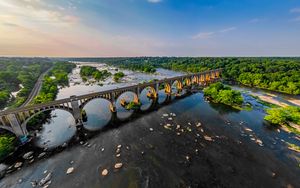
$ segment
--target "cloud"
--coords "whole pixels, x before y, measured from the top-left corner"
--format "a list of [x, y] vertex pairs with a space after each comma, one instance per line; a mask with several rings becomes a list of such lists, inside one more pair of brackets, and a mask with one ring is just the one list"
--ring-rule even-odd
[[230, 27], [222, 29], [221, 29], [217, 31], [205, 32], [201, 32], [191, 37], [193, 39], [206, 39], [211, 38], [216, 35], [221, 33], [225, 33], [238, 29], [235, 27]]
[[297, 17], [291, 20], [293, 22], [300, 22], [300, 16]]
[[205, 39], [210, 38], [216, 33], [214, 32], [201, 32], [191, 37], [194, 39]]
[[2, 25], [12, 27], [18, 27], [18, 25], [13, 23], [5, 22], [3, 23], [2, 24]]
[[230, 28], [226, 28], [219, 31], [221, 33], [223, 33], [231, 31], [236, 30], [236, 27], [228, 27]]
[[266, 19], [264, 18], [254, 18], [250, 20], [249, 19], [249, 23], [258, 23], [266, 21]]
[[300, 8], [292, 8], [294, 9], [290, 9], [290, 13], [300, 13]]
[[162, 0], [146, 0], [150, 3], [158, 3], [162, 2]]
[[[37, 0], [12, 0], [9, 2], [0, 2], [0, 16], [7, 15], [12, 16], [18, 25], [22, 25], [29, 26], [35, 25], [40, 27], [46, 25], [50, 25], [54, 27], [57, 26], [69, 26], [72, 24], [78, 23], [80, 19], [74, 15], [68, 13], [57, 6], [50, 4], [45, 3], [45, 1]], [[0, 20], [1, 23], [1, 17]]]

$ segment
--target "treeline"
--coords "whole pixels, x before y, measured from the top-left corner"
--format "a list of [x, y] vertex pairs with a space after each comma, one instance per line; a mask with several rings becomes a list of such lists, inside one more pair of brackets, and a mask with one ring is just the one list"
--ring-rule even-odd
[[[44, 72], [52, 66], [52, 63], [50, 59], [42, 58], [0, 58], [0, 107], [2, 108], [8, 105], [8, 102], [11, 101], [10, 106], [15, 106], [15, 107], [19, 106], [24, 103], [30, 93], [36, 82], [40, 74]], [[11, 93], [20, 90], [17, 95], [16, 98], [12, 98]]]
[[247, 86], [271, 90], [295, 95], [300, 94], [300, 58], [261, 57], [238, 57], [234, 58], [228, 57], [221, 58], [207, 57], [138, 57], [134, 58], [95, 58], [75, 59], [78, 61], [101, 62], [127, 69], [149, 72], [155, 72], [155, 68], [164, 68], [179, 71], [190, 72], [192, 73], [219, 68], [223, 68], [223, 74], [222, 76], [225, 80], [234, 81]]
[[104, 80], [108, 77], [111, 76], [111, 73], [106, 70], [101, 71], [96, 68], [97, 67], [87, 66], [82, 66], [80, 70], [80, 74], [83, 80], [83, 81], [87, 81], [89, 78], [93, 78], [98, 81], [103, 80]]
[[66, 60], [75, 61], [92, 62], [101, 63], [105, 63], [109, 65], [115, 66], [120, 68], [143, 72], [149, 73], [153, 73], [156, 72], [156, 67], [160, 67], [158, 65], [163, 62], [161, 57], [157, 57], [159, 58], [149, 57], [118, 57], [114, 58], [70, 58]]
[[34, 98], [33, 103], [35, 104], [52, 101], [55, 100], [56, 96], [58, 92], [58, 86], [67, 86], [69, 83], [68, 74], [72, 72], [72, 69], [76, 67], [76, 65], [72, 63], [62, 62], [56, 62], [51, 70], [44, 78], [41, 90], [39, 94]]

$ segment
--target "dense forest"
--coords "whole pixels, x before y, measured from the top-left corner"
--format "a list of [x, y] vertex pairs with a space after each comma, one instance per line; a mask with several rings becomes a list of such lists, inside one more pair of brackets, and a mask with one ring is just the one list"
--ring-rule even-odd
[[76, 67], [76, 65], [72, 63], [62, 62], [56, 62], [51, 70], [44, 78], [41, 90], [39, 94], [34, 98], [33, 103], [37, 104], [38, 103], [48, 102], [51, 101], [55, 100], [56, 96], [58, 92], [58, 86], [67, 86], [69, 83], [68, 74], [71, 73], [72, 69]]
[[[26, 100], [28, 96], [35, 84], [40, 74], [44, 72], [52, 66], [52, 62], [48, 59], [42, 58], [0, 58], [0, 109], [7, 105], [10, 100], [10, 106], [20, 106]], [[11, 94], [12, 92], [19, 91], [15, 99]]]
[[137, 57], [135, 58], [95, 58], [75, 59], [77, 60], [93, 62], [102, 62], [122, 68], [151, 73], [155, 72], [156, 68], [164, 68], [177, 71], [190, 72], [199, 72], [212, 69], [223, 68], [223, 73], [222, 77], [226, 80], [230, 81], [234, 81], [247, 86], [254, 87], [291, 94], [300, 94], [300, 58], [290, 58], [268, 57], [261, 58], [259, 57], [250, 57], [252, 58], [240, 57], [217, 58], [209, 57]]

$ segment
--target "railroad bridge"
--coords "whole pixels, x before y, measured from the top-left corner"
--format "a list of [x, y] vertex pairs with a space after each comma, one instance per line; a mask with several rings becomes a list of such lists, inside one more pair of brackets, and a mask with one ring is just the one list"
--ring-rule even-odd
[[46, 103], [41, 104], [37, 104], [29, 106], [12, 109], [0, 112], [0, 129], [4, 129], [11, 132], [20, 138], [27, 137], [29, 134], [26, 128], [26, 124], [35, 116], [43, 112], [58, 109], [64, 110], [70, 112], [73, 116], [77, 124], [78, 125], [82, 125], [82, 111], [85, 105], [90, 101], [98, 98], [105, 99], [111, 102], [110, 109], [112, 112], [116, 112], [116, 102], [118, 98], [121, 95], [126, 92], [130, 92], [134, 93], [134, 98], [132, 102], [138, 102], [140, 95], [144, 88], [149, 88], [147, 95], [147, 97], [151, 97], [155, 99], [159, 98], [158, 91], [163, 88], [168, 97], [172, 94], [172, 87], [174, 83], [178, 91], [191, 88], [194, 85], [202, 85], [204, 86], [208, 84], [219, 80], [221, 75], [221, 69], [216, 69], [212, 70], [194, 74], [190, 74], [144, 83], [120, 88], [114, 89], [78, 96], [71, 96], [67, 98]]

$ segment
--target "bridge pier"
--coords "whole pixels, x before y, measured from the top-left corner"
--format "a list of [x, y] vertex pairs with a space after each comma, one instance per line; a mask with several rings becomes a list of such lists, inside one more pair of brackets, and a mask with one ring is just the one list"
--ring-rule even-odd
[[81, 110], [79, 107], [79, 104], [77, 96], [74, 95], [70, 97], [71, 105], [71, 106], [73, 110], [73, 116], [75, 120], [76, 124], [76, 126], [82, 125], [83, 123], [82, 117]]
[[14, 133], [21, 141], [22, 142], [24, 142], [28, 139], [23, 139], [26, 138], [28, 135], [28, 131], [27, 131], [25, 126], [24, 130], [21, 125], [20, 121], [15, 114], [9, 114], [5, 117], [7, 118], [12, 129]]

